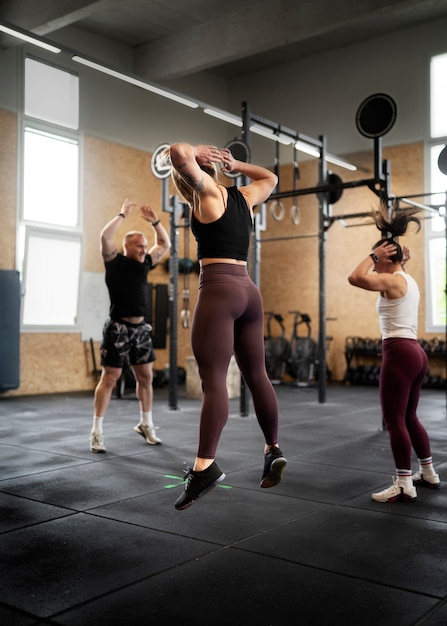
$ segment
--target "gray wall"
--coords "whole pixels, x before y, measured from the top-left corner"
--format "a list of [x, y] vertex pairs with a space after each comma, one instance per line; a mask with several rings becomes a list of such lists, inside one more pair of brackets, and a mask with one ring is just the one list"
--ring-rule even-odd
[[[341, 154], [371, 149], [371, 141], [362, 137], [355, 128], [355, 114], [364, 97], [381, 91], [392, 96], [397, 103], [398, 113], [396, 124], [383, 141], [384, 147], [429, 139], [429, 60], [431, 55], [447, 51], [447, 20], [441, 20], [324, 54], [228, 81], [205, 73], [166, 84], [170, 88], [236, 114], [240, 113], [242, 101], [247, 101], [254, 113], [313, 137], [325, 134], [329, 152]], [[149, 151], [161, 143], [181, 140], [222, 145], [239, 134], [238, 128], [209, 117], [200, 110], [192, 110], [73, 63], [69, 55], [45, 54], [30, 46], [29, 51], [36, 56], [77, 71], [81, 77], [81, 124], [83, 132]], [[108, 42], [82, 37], [76, 29], [65, 29], [66, 46], [105, 60], [125, 71], [131, 66], [131, 57], [123, 47], [112, 47]], [[0, 50], [0, 107], [10, 110], [17, 110], [19, 87], [17, 79], [18, 49]], [[268, 140], [252, 136], [253, 160], [267, 164], [274, 163], [274, 144]], [[292, 156], [290, 148], [281, 148], [281, 162], [289, 162]]]
[[447, 20], [441, 20], [402, 31], [396, 35], [389, 35], [284, 66], [236, 80], [231, 84], [231, 102], [234, 109], [243, 97], [250, 102], [254, 113], [267, 117], [314, 137], [324, 133], [328, 140], [328, 148], [331, 152], [344, 153], [368, 149], [371, 142], [359, 134], [355, 126], [355, 116], [360, 103], [369, 95], [380, 92], [388, 93], [396, 101], [398, 113], [396, 124], [383, 141], [384, 145], [397, 145], [429, 139], [429, 69], [430, 57], [447, 51]]

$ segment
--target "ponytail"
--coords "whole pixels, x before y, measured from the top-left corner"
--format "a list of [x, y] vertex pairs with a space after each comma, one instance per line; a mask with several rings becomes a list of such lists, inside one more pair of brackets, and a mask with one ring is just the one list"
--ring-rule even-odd
[[371, 212], [371, 216], [376, 226], [383, 234], [388, 234], [374, 244], [372, 250], [386, 242], [396, 245], [396, 253], [389, 259], [394, 263], [401, 263], [403, 256], [401, 245], [394, 239], [405, 234], [410, 223], [413, 222], [417, 225], [417, 233], [421, 227], [421, 222], [419, 218], [414, 215], [420, 210], [418, 208], [405, 210], [406, 211], [399, 210], [395, 203], [388, 212], [387, 204], [382, 202], [377, 210]]
[[385, 203], [383, 201], [378, 210], [372, 212], [372, 217], [376, 226], [383, 234], [385, 232], [390, 233], [390, 239], [404, 235], [406, 233], [409, 223], [413, 222], [417, 224], [417, 233], [421, 227], [421, 222], [419, 218], [414, 215], [420, 210], [418, 208], [403, 211], [398, 209], [396, 204], [393, 205], [388, 214], [388, 209]]

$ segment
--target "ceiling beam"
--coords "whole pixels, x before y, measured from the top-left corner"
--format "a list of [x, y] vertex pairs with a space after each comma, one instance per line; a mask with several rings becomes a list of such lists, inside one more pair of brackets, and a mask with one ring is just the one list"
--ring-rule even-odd
[[347, 29], [358, 29], [359, 39], [380, 34], [404, 25], [406, 15], [431, 5], [435, 8], [438, 0], [343, 0], [320, 2], [298, 2], [294, 0], [261, 0], [256, 5], [244, 8], [242, 1], [241, 8], [222, 17], [155, 40], [135, 48], [135, 72], [149, 80], [169, 80], [213, 68], [258, 54], [264, 54], [292, 44], [309, 45], [309, 52], [315, 54], [318, 38], [335, 38], [334, 43], [338, 45], [337, 33], [342, 33]]
[[118, 4], [121, 0], [98, 0], [93, 2], [89, 0], [43, 0], [38, 1], [32, 0], [3, 0], [0, 7], [0, 19], [42, 36], [47, 35], [52, 32], [73, 24], [80, 20]]
[[[147, 16], [148, 31], [152, 27], [144, 45], [126, 45], [134, 59], [134, 73], [147, 80], [161, 82], [221, 67], [231, 76], [233, 71], [232, 64], [240, 63], [242, 70], [244, 59], [251, 60], [250, 70], [264, 67], [275, 64], [277, 58], [284, 62], [313, 55], [345, 45], [377, 36], [445, 14], [444, 0], [336, 0], [316, 0], [305, 2], [294, 0], [260, 0], [256, 2], [231, 4], [240, 8], [207, 21], [206, 0], [2, 0], [0, 4], [0, 19], [48, 39], [54, 31], [57, 44], [57, 32], [73, 25], [82, 27], [82, 21], [92, 17], [94, 23], [109, 22], [115, 27], [120, 12], [109, 9], [122, 9], [124, 4], [131, 24], [132, 17]], [[154, 29], [154, 24], [166, 14], [169, 18], [165, 29]], [[146, 30], [140, 26], [145, 20], [141, 17], [139, 25], [139, 41], [144, 40]], [[11, 45], [11, 38], [5, 35], [0, 38], [0, 44]], [[82, 54], [82, 36], [76, 49]], [[110, 33], [109, 39], [112, 44], [117, 42]], [[192, 20], [181, 20], [183, 14]], [[104, 25], [103, 38], [107, 31]]]

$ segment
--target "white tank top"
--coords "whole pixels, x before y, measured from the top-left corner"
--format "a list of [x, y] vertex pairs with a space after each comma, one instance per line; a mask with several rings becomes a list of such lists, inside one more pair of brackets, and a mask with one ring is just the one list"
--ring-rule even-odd
[[398, 271], [393, 274], [400, 274], [405, 278], [407, 285], [407, 292], [403, 297], [395, 299], [389, 299], [379, 295], [376, 306], [378, 312], [380, 329], [383, 339], [398, 337], [403, 338], [417, 339], [418, 317], [418, 307], [420, 298], [420, 294], [418, 286], [415, 280], [409, 275], [402, 271]]

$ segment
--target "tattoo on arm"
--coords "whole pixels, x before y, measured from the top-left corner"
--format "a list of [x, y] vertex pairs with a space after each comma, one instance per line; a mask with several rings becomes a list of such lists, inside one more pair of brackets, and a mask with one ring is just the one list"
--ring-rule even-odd
[[204, 190], [205, 186], [203, 176], [199, 179], [191, 175], [185, 175], [184, 177], [185, 181], [190, 187], [198, 192], [200, 192]]
[[160, 246], [150, 252], [151, 260], [152, 258], [152, 263], [154, 266], [159, 263], [168, 250], [168, 246]]
[[180, 171], [186, 169], [187, 163], [183, 161], [177, 168], [182, 177], [189, 186], [193, 189], [199, 192], [203, 191], [205, 186], [204, 183], [204, 177], [198, 178], [186, 171]]

